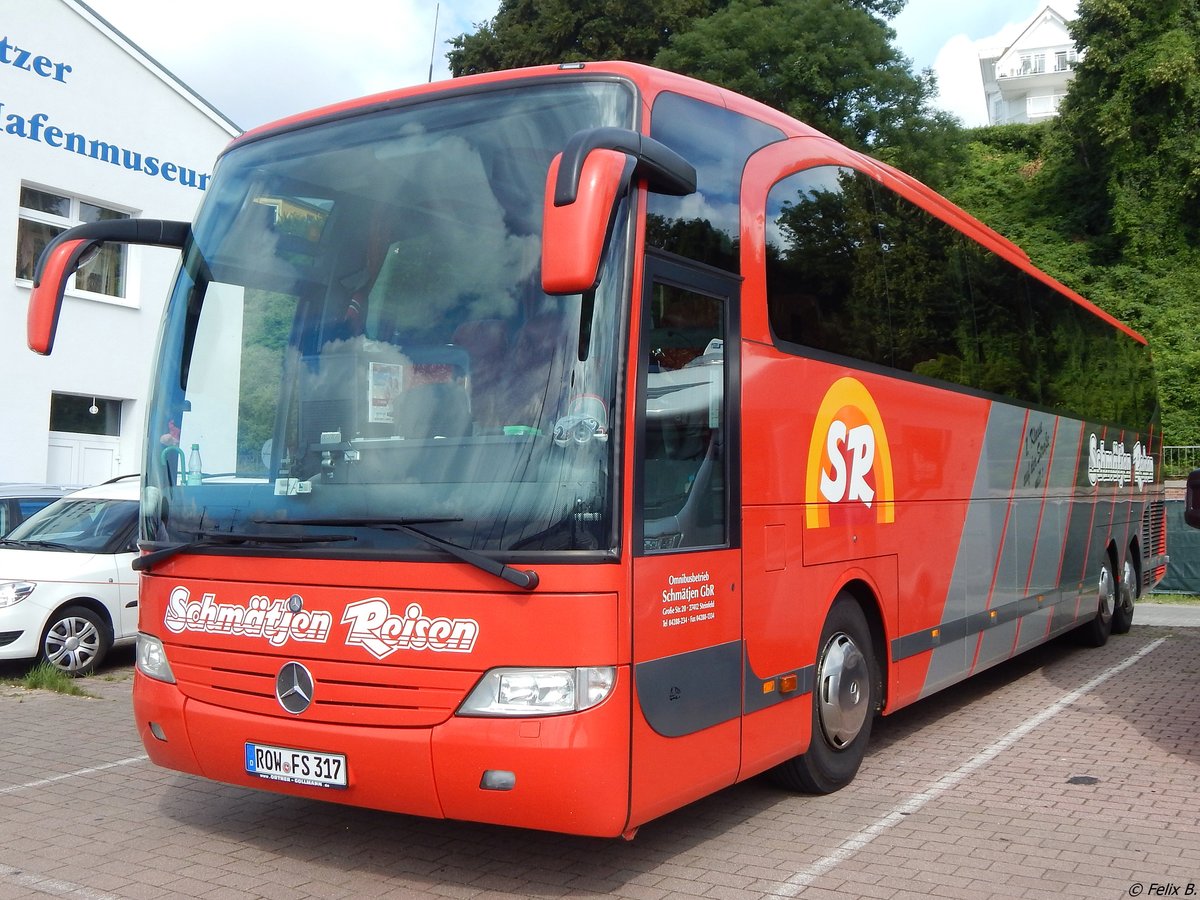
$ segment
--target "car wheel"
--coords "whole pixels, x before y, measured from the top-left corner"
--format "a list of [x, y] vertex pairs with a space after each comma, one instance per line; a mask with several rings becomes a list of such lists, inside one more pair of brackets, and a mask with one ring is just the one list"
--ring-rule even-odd
[[775, 780], [792, 789], [821, 794], [832, 793], [852, 781], [864, 757], [881, 694], [882, 687], [867, 621], [859, 604], [851, 596], [843, 594], [834, 603], [822, 631], [812, 696], [812, 727], [809, 748], [805, 753], [778, 766], [772, 773]]
[[73, 677], [90, 675], [107, 654], [112, 642], [107, 626], [97, 614], [87, 608], [76, 606], [59, 610], [53, 614], [42, 636], [40, 658], [62, 672]]

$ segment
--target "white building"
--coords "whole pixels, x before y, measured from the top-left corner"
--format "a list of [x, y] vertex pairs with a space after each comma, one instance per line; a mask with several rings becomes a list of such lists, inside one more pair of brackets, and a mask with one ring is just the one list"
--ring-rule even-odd
[[151, 362], [160, 316], [179, 257], [176, 251], [149, 247], [107, 248], [75, 278], [64, 300], [53, 355], [41, 358], [26, 347], [26, 319], [34, 262], [45, 243], [68, 226], [101, 218], [128, 216], [191, 220], [208, 184], [216, 157], [238, 129], [79, 0], [0, 0], [0, 342], [0, 481], [92, 483], [141, 469], [143, 450], [142, 434]]
[[1072, 78], [1077, 54], [1064, 17], [1050, 6], [1045, 6], [1020, 30], [1016, 38], [1004, 47], [983, 47], [978, 55], [990, 125], [1034, 123], [1054, 116]]

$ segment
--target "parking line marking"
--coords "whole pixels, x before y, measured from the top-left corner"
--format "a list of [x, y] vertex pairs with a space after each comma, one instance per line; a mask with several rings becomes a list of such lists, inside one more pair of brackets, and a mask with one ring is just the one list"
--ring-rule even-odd
[[0, 863], [0, 884], [7, 883], [16, 885], [22, 888], [60, 897], [79, 898], [79, 900], [119, 900], [116, 896], [69, 882], [45, 877], [22, 871]]
[[936, 780], [924, 791], [911, 797], [905, 802], [847, 839], [831, 853], [791, 876], [779, 887], [769, 892], [772, 896], [795, 897], [817, 878], [829, 872], [867, 846], [875, 839], [956, 786], [1042, 724], [1109, 680], [1132, 666], [1167, 641], [1160, 637], [1129, 657], [1100, 674], [1012, 730], [959, 767]]
[[0, 788], [0, 795], [13, 793], [23, 790], [39, 787], [68, 779], [90, 775], [115, 768], [134, 764], [148, 760], [148, 756], [144, 754], [139, 756], [129, 758], [98, 766], [78, 770], [23, 784]]

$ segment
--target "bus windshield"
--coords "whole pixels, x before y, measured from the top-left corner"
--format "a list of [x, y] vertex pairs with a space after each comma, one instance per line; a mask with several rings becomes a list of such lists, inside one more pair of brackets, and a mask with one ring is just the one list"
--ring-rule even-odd
[[629, 277], [626, 252], [629, 212], [623, 200], [597, 290], [581, 296], [550, 297], [539, 286], [543, 190], [549, 163], [574, 133], [585, 128], [634, 125], [635, 94], [623, 81], [580, 81], [454, 95], [345, 117], [234, 147], [222, 160], [196, 224], [165, 316], [149, 423], [142, 540], [158, 547], [236, 533], [252, 545], [304, 548], [305, 554], [437, 553], [410, 525], [451, 544], [483, 552], [613, 551], [617, 543], [612, 482], [617, 451], [613, 408]]

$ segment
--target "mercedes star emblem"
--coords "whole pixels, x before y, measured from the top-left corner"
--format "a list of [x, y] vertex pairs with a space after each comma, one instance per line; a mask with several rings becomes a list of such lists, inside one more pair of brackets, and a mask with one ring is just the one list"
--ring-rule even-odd
[[275, 691], [278, 702], [289, 713], [299, 715], [307, 709], [313, 700], [314, 682], [312, 675], [304, 666], [296, 662], [288, 662], [280, 670], [275, 683]]

